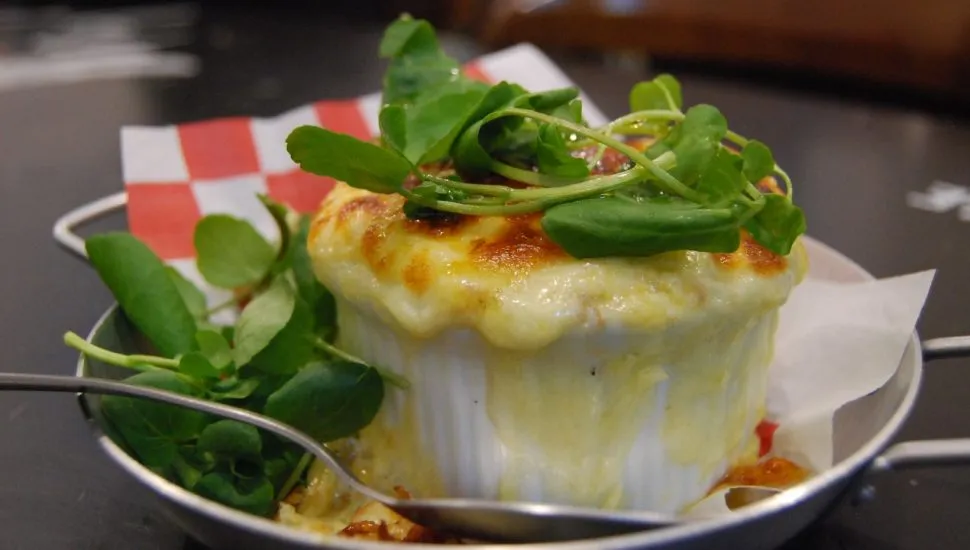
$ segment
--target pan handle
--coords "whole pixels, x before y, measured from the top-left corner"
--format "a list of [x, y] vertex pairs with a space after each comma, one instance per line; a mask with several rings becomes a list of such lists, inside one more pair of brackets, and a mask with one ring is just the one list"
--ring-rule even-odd
[[[963, 439], [946, 439], [911, 441], [894, 444], [873, 460], [868, 469], [867, 473], [880, 473], [912, 468], [939, 466], [970, 466], [970, 438]], [[925, 340], [921, 344], [924, 362], [928, 362], [937, 359], [970, 357], [970, 336], [959, 336]]]
[[895, 471], [910, 468], [937, 466], [965, 466], [970, 465], [970, 438], [963, 439], [947, 439], [912, 441], [898, 443], [890, 447], [875, 459], [870, 465], [869, 470], [874, 473], [878, 472]]
[[926, 362], [939, 359], [970, 357], [970, 336], [957, 336], [955, 337], [944, 337], [926, 340], [921, 343], [923, 359]]
[[75, 229], [85, 224], [124, 208], [127, 202], [126, 192], [122, 191], [96, 200], [69, 211], [56, 221], [53, 228], [53, 237], [60, 245], [80, 258], [87, 261], [87, 255], [83, 238], [75, 233]]

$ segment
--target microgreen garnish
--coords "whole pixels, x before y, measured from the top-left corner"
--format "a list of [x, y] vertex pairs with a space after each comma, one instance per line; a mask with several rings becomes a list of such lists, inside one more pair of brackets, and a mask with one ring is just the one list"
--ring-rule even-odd
[[[396, 373], [380, 370], [336, 346], [336, 310], [332, 295], [315, 279], [307, 249], [310, 220], [265, 197], [259, 197], [278, 225], [280, 237], [275, 246], [263, 238], [248, 222], [220, 213], [202, 218], [195, 229], [198, 269], [211, 285], [235, 291], [233, 306], [242, 308], [234, 327], [211, 324], [204, 295], [195, 285], [159, 259], [137, 238], [124, 232], [99, 235], [87, 240], [87, 251], [98, 274], [114, 294], [124, 314], [155, 348], [153, 354], [129, 355], [101, 348], [70, 332], [64, 342], [94, 360], [134, 371], [126, 381], [240, 406], [284, 421], [325, 442], [352, 436], [371, 422], [383, 401], [386, 382], [406, 389], [408, 381]], [[103, 413], [130, 452], [149, 468], [194, 492], [255, 515], [268, 515], [301, 477], [309, 462], [300, 450], [268, 434], [236, 422], [218, 421], [186, 409], [144, 400], [114, 396], [103, 399]]]
[[[388, 27], [379, 53], [390, 60], [383, 86], [379, 145], [321, 128], [306, 126], [295, 129], [286, 140], [291, 157], [307, 172], [336, 178], [352, 186], [380, 193], [398, 193], [409, 199], [404, 211], [411, 218], [433, 218], [434, 212], [476, 216], [504, 216], [541, 211], [543, 227], [549, 237], [574, 257], [611, 256], [646, 256], [676, 250], [733, 252], [739, 245], [742, 228], [769, 250], [785, 256], [806, 225], [802, 211], [792, 203], [792, 181], [776, 163], [769, 147], [731, 131], [723, 114], [714, 105], [696, 105], [684, 111], [681, 84], [667, 73], [633, 86], [629, 99], [631, 112], [598, 129], [584, 122], [577, 89], [571, 88], [532, 93], [513, 83], [501, 82], [491, 87], [461, 75], [457, 63], [441, 50], [429, 23], [403, 16]], [[633, 163], [629, 169], [607, 175], [590, 173], [609, 148], [623, 154]], [[761, 179], [775, 175], [785, 186], [785, 196], [762, 193], [756, 186]], [[448, 160], [459, 174], [444, 179], [426, 168], [429, 162]], [[528, 185], [524, 190], [483, 182], [497, 175]], [[648, 137], [653, 143], [643, 151], [627, 142], [632, 137]], [[409, 190], [402, 184], [410, 173], [420, 184]], [[584, 159], [576, 152], [585, 147], [595, 147], [595, 153]]]

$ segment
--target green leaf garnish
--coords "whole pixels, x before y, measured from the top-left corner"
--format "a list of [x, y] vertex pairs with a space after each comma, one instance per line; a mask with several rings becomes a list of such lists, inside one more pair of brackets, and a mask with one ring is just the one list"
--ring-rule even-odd
[[262, 452], [262, 440], [258, 429], [250, 425], [231, 420], [219, 420], [205, 427], [199, 436], [197, 445], [199, 450], [214, 455], [217, 459], [232, 460], [241, 458], [258, 459]]
[[737, 216], [731, 208], [710, 208], [675, 199], [661, 199], [638, 202], [617, 198], [605, 198], [572, 202], [554, 207], [546, 211], [541, 221], [543, 229], [570, 254], [578, 258], [618, 256], [650, 256], [664, 251], [689, 249], [710, 252], [734, 252], [740, 244]]
[[755, 183], [770, 175], [774, 170], [775, 163], [770, 149], [762, 143], [751, 139], [744, 147], [741, 152], [741, 157], [743, 160], [743, 172], [748, 181]]
[[171, 465], [174, 475], [185, 488], [192, 490], [201, 479], [205, 470], [212, 465], [196, 453], [194, 446], [183, 446], [172, 462]]
[[200, 330], [195, 336], [199, 351], [204, 358], [216, 369], [220, 371], [229, 366], [232, 362], [232, 351], [228, 342], [221, 333], [210, 330]]
[[459, 67], [457, 61], [447, 55], [440, 49], [434, 29], [427, 21], [413, 19], [405, 14], [388, 27], [379, 48], [380, 58], [390, 58], [390, 64], [385, 74], [382, 98], [384, 104], [413, 102], [417, 95], [459, 78]]
[[229, 471], [215, 471], [207, 474], [201, 478], [194, 488], [196, 492], [202, 496], [255, 515], [262, 516], [268, 515], [273, 508], [275, 494], [272, 485], [264, 476], [251, 479], [243, 478]]
[[111, 291], [123, 311], [132, 322], [164, 355], [171, 356], [194, 349], [195, 341], [196, 322], [166, 266], [161, 261], [147, 246], [135, 237], [126, 233], [109, 233], [91, 237], [86, 242], [86, 249], [89, 259], [102, 280]]
[[211, 378], [215, 379], [220, 377], [220, 370], [213, 365], [206, 356], [199, 352], [189, 352], [181, 357], [179, 361], [179, 371], [191, 377], [200, 379]]
[[670, 74], [661, 74], [652, 80], [638, 83], [631, 89], [629, 100], [631, 111], [662, 110], [668, 110], [679, 111], [682, 107], [683, 101], [680, 83]]
[[[600, 128], [590, 128], [583, 118], [576, 88], [531, 92], [514, 83], [502, 82], [486, 89], [462, 75], [454, 61], [441, 50], [430, 24], [404, 16], [387, 28], [380, 54], [392, 60], [385, 77], [384, 106], [380, 115], [380, 145], [365, 144], [388, 154], [367, 151], [367, 178], [356, 173], [358, 140], [330, 144], [328, 152], [307, 146], [291, 156], [307, 170], [335, 177], [354, 187], [406, 196], [405, 214], [412, 219], [434, 219], [451, 215], [502, 216], [543, 212], [553, 240], [571, 254], [619, 256], [643, 256], [678, 250], [721, 251], [737, 243], [743, 226], [769, 250], [786, 250], [806, 230], [798, 209], [791, 204], [792, 188], [789, 176], [776, 164], [768, 147], [731, 131], [724, 116], [712, 105], [696, 105], [685, 111], [681, 84], [669, 73], [634, 85], [629, 96], [631, 112]], [[610, 246], [577, 246], [579, 242], [599, 243], [603, 232], [624, 232], [601, 218], [620, 207], [629, 235]], [[615, 174], [594, 174], [592, 170], [610, 149], [627, 157], [632, 165]], [[754, 184], [775, 173], [786, 186], [788, 207], [760, 191]], [[451, 161], [459, 177], [443, 178], [424, 164], [438, 160]], [[647, 136], [655, 141], [645, 152], [629, 144], [623, 137]], [[611, 199], [637, 203], [641, 198], [667, 198], [634, 210]], [[527, 185], [525, 189], [493, 183], [497, 176]], [[393, 177], [374, 177], [382, 158]], [[399, 185], [408, 173], [419, 181], [409, 190]], [[301, 127], [290, 136], [296, 143], [308, 141]], [[719, 220], [717, 230], [705, 225], [712, 217]], [[592, 147], [593, 154], [576, 154]], [[728, 144], [742, 150], [737, 156]]]
[[745, 224], [745, 228], [750, 232], [755, 239], [776, 254], [785, 255], [789, 254], [796, 238], [805, 231], [806, 227], [805, 217], [801, 209], [790, 202], [786, 197], [778, 195], [766, 195], [764, 208], [752, 219]]
[[249, 398], [259, 387], [263, 380], [259, 377], [241, 379], [237, 378], [231, 378], [217, 382], [209, 390], [209, 395], [216, 400], [241, 400]]
[[311, 360], [314, 354], [313, 337], [314, 322], [312, 312], [304, 300], [295, 296], [292, 312], [285, 324], [272, 338], [265, 347], [258, 352], [250, 361], [251, 366], [269, 374], [281, 375], [286, 374], [292, 374]]
[[318, 440], [325, 442], [349, 436], [368, 425], [376, 414], [383, 399], [384, 389], [382, 378], [375, 369], [361, 364], [344, 361], [332, 361], [308, 366], [304, 368], [267, 399], [264, 413], [297, 428]]
[[416, 165], [435, 161], [446, 157], [454, 140], [470, 116], [475, 113], [490, 87], [477, 81], [460, 80], [451, 83], [407, 106], [392, 104], [383, 108], [379, 118], [382, 135], [386, 143], [401, 153], [407, 160]]
[[589, 168], [583, 159], [572, 156], [570, 151], [558, 128], [550, 124], [544, 124], [540, 126], [536, 150], [537, 166], [542, 173], [581, 180], [589, 175]]
[[[178, 454], [180, 445], [190, 441], [200, 432], [205, 422], [205, 415], [196, 411], [172, 405], [135, 398], [116, 396], [104, 396], [102, 400], [102, 409], [105, 416], [132, 447], [142, 463], [150, 467], [168, 467]], [[196, 397], [200, 395], [198, 389], [173, 372], [157, 370], [137, 374], [127, 379], [127, 383], [159, 389]]]
[[[504, 82], [500, 82], [491, 88], [486, 94], [475, 111], [469, 118], [471, 122], [461, 133], [454, 143], [451, 153], [456, 166], [463, 172], [468, 174], [487, 173], [492, 165], [492, 159], [488, 151], [483, 145], [479, 135], [483, 131], [484, 117], [500, 109], [511, 106], [516, 99], [526, 94], [525, 90], [518, 86]], [[486, 133], [487, 138], [493, 141], [499, 141], [496, 137], [501, 135], [503, 127], [494, 125]]]
[[[257, 412], [272, 410], [285, 419], [323, 416], [298, 425], [329, 439], [352, 435], [371, 421], [383, 401], [384, 381], [405, 390], [410, 384], [395, 372], [376, 369], [332, 343], [336, 335], [336, 305], [333, 295], [317, 281], [307, 247], [311, 220], [264, 196], [259, 197], [279, 227], [280, 241], [274, 246], [264, 241], [247, 222], [220, 215], [208, 216], [199, 222], [196, 234], [207, 253], [203, 264], [209, 280], [228, 286], [244, 282], [247, 286], [234, 292], [235, 298], [207, 311], [202, 292], [151, 252], [146, 246], [129, 234], [104, 234], [88, 240], [88, 250], [96, 267], [133, 323], [155, 342], [161, 355], [119, 353], [100, 347], [69, 331], [63, 341], [91, 359], [139, 372], [126, 381], [222, 402]], [[309, 462], [297, 448], [242, 424], [212, 420], [189, 410], [145, 400], [109, 396], [104, 399], [104, 415], [114, 428], [108, 432], [125, 449], [153, 471], [198, 494], [243, 511], [266, 516], [300, 482]], [[236, 305], [245, 305], [235, 326], [216, 326], [208, 318], [213, 311]], [[244, 250], [219, 251], [213, 243], [229, 241], [236, 235]], [[315, 397], [325, 398], [329, 403], [314, 403]], [[452, 200], [461, 195], [447, 191]]]
[[237, 323], [235, 333], [235, 347], [233, 351], [233, 358], [237, 367], [242, 367], [250, 362], [256, 354], [265, 349], [276, 336], [286, 326], [293, 314], [296, 302], [296, 296], [289, 282], [283, 277], [277, 277], [265, 292], [257, 296], [243, 310]]
[[676, 165], [669, 173], [688, 186], [692, 186], [721, 148], [721, 142], [727, 134], [727, 121], [715, 107], [707, 105], [698, 105], [688, 110], [682, 122], [660, 143], [675, 155]]
[[277, 226], [280, 236], [277, 255], [278, 260], [283, 259], [289, 250], [291, 237], [293, 230], [291, 219], [297, 217], [284, 205], [274, 201], [266, 195], [259, 194], [258, 197], [260, 201], [273, 218]]
[[206, 317], [206, 299], [203, 293], [190, 281], [185, 278], [174, 268], [170, 266], [166, 266], [166, 270], [176, 287], [191, 315], [195, 318], [201, 320]]
[[328, 289], [321, 284], [314, 274], [312, 264], [307, 247], [310, 228], [310, 218], [305, 216], [299, 221], [288, 256], [288, 262], [291, 267], [298, 294], [314, 314], [314, 331], [330, 334], [335, 333], [336, 321], [336, 308], [335, 299]]
[[287, 150], [294, 161], [305, 171], [318, 175], [331, 177], [357, 187], [378, 193], [393, 193], [401, 191], [405, 179], [411, 171], [411, 164], [400, 154], [373, 144], [362, 141], [347, 135], [312, 126], [301, 126], [293, 131], [287, 138]]
[[217, 214], [204, 217], [196, 226], [194, 234], [194, 241], [197, 252], [197, 263], [199, 271], [210, 284], [220, 288], [231, 289], [255, 284], [263, 280], [276, 257], [276, 250], [249, 223], [228, 215]]
[[722, 148], [716, 152], [712, 158], [706, 161], [703, 171], [698, 174], [695, 189], [703, 195], [707, 204], [717, 204], [722, 205], [734, 201], [746, 188], [749, 182], [744, 178], [740, 168], [742, 161], [739, 157]]

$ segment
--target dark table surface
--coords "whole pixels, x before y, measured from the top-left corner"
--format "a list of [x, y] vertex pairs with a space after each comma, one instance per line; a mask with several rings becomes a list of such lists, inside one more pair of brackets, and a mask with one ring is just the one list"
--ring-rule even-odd
[[[333, 17], [238, 10], [234, 15], [205, 9], [195, 25], [179, 29], [179, 40], [201, 60], [201, 72], [193, 78], [123, 78], [0, 91], [0, 248], [3, 252], [0, 363], [6, 371], [71, 374], [77, 355], [60, 343], [65, 330], [85, 332], [112, 301], [91, 269], [55, 246], [50, 233], [54, 220], [69, 209], [121, 189], [119, 126], [130, 124], [166, 124], [236, 114], [271, 115], [310, 101], [378, 90], [382, 68], [375, 54], [382, 26], [353, 23]], [[840, 249], [879, 277], [937, 267], [938, 275], [919, 327], [923, 338], [970, 333], [970, 260], [967, 222], [961, 222], [955, 210], [935, 214], [906, 206], [906, 195], [939, 180], [970, 187], [970, 124], [941, 117], [831, 98], [762, 89], [726, 81], [684, 76], [687, 103], [710, 102], [720, 106], [736, 129], [767, 141], [798, 184], [799, 199], [809, 218], [809, 234]], [[199, 548], [149, 506], [145, 491], [109, 462], [95, 445], [73, 399], [64, 395], [4, 394], [0, 402], [0, 547], [13, 550], [125, 548], [131, 550]], [[876, 481], [878, 499], [860, 508], [844, 506], [790, 543], [786, 549], [904, 550], [970, 548], [970, 467], [961, 469], [927, 469], [889, 475]], [[918, 404], [899, 439], [970, 436], [970, 361], [952, 360], [930, 365]], [[649, 74], [645, 69], [554, 55], [568, 73], [608, 115], [624, 112], [628, 87]], [[472, 43], [448, 36], [445, 47], [464, 60], [481, 53]], [[126, 222], [120, 214], [102, 227], [122, 228]]]

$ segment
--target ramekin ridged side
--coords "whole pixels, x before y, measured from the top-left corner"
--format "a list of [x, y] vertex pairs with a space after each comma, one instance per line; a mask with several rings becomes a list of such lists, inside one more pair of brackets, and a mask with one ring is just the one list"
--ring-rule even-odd
[[345, 350], [406, 377], [412, 386], [405, 390], [388, 387], [386, 401], [374, 422], [360, 434], [360, 448], [373, 455], [371, 478], [387, 489], [400, 484], [418, 495], [509, 499], [676, 512], [703, 497], [731, 465], [755, 460], [758, 445], [753, 429], [763, 417], [777, 310], [736, 310], [677, 321], [651, 333], [610, 326], [566, 335], [536, 352], [498, 349], [472, 330], [457, 327], [424, 339], [415, 338], [371, 312], [338, 297], [339, 343]]

